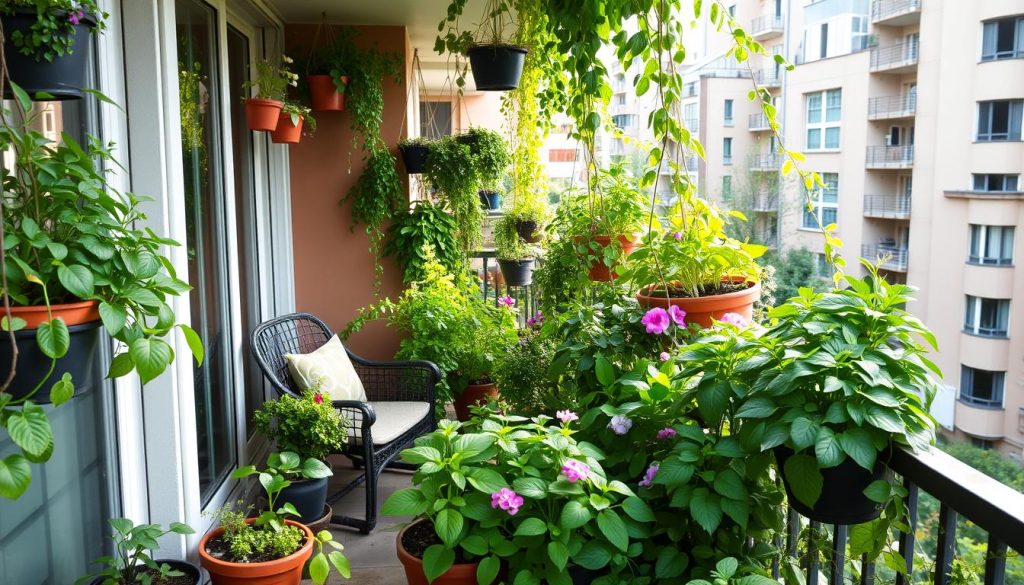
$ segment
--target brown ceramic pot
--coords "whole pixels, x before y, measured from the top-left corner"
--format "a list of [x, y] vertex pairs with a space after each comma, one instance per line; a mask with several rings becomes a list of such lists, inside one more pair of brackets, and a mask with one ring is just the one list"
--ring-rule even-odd
[[[206, 550], [206, 545], [210, 540], [219, 536], [224, 531], [221, 527], [206, 534], [198, 545], [202, 565], [211, 575], [213, 585], [299, 585], [302, 578], [304, 564], [313, 555], [313, 535], [307, 526], [287, 519], [287, 524], [301, 529], [305, 535], [305, 542], [299, 550], [286, 557], [261, 563], [233, 563], [213, 558]], [[251, 523], [256, 519], [247, 519], [246, 523]]]
[[470, 384], [453, 400], [454, 406], [458, 420], [463, 421], [469, 420], [471, 414], [470, 407], [481, 403], [486, 404], [489, 398], [498, 398], [498, 394], [496, 386], [493, 382], [486, 384]]
[[637, 300], [641, 306], [645, 308], [677, 306], [686, 312], [686, 323], [698, 323], [703, 328], [712, 327], [713, 319], [718, 320], [727, 313], [736, 313], [748, 320], [752, 320], [754, 303], [760, 296], [761, 288], [758, 282], [749, 282], [749, 286], [745, 289], [724, 294], [696, 298], [684, 297], [678, 297], [650, 296], [651, 287], [644, 287], [636, 296]]

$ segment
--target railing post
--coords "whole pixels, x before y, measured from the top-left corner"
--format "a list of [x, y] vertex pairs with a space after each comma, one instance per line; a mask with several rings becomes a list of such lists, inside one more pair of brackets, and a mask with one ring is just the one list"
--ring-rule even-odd
[[1004, 585], [1005, 581], [1006, 565], [1007, 545], [996, 538], [990, 535], [987, 548], [985, 567], [984, 585]]
[[899, 552], [904, 556], [906, 569], [906, 576], [897, 572], [895, 583], [897, 585], [906, 585], [911, 582], [913, 570], [913, 553], [915, 546], [915, 533], [917, 524], [919, 491], [918, 486], [905, 480], [906, 487], [908, 491], [906, 502], [909, 530], [899, 535]]
[[935, 585], [949, 585], [953, 560], [955, 553], [955, 541], [957, 514], [946, 502], [942, 502], [940, 508], [934, 581]]
[[835, 525], [833, 531], [832, 567], [830, 573], [830, 583], [836, 585], [845, 583], [845, 557], [848, 533], [848, 526], [844, 525]]
[[807, 548], [807, 585], [818, 585], [819, 581], [819, 567], [817, 535], [821, 523], [811, 520], [809, 527], [809, 534]]

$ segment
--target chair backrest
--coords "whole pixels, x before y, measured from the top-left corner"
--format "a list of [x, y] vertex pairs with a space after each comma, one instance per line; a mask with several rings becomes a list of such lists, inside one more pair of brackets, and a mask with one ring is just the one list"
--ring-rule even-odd
[[322, 320], [308, 313], [294, 313], [267, 321], [257, 326], [251, 334], [251, 350], [260, 368], [279, 393], [299, 396], [303, 389], [294, 386], [284, 354], [302, 354], [314, 351], [326, 343], [334, 335]]

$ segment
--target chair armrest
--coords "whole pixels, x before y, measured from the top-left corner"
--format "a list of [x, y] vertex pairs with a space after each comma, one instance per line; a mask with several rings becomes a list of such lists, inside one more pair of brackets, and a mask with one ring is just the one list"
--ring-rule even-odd
[[435, 388], [441, 377], [440, 371], [436, 365], [431, 362], [422, 360], [406, 361], [376, 362], [354, 357], [353, 364], [362, 383], [369, 401], [422, 401], [433, 405], [435, 401]]
[[[333, 400], [332, 405], [348, 418], [348, 427], [364, 431], [368, 431], [376, 421], [376, 416], [373, 408], [368, 404], [364, 402], [352, 400]], [[352, 411], [358, 411], [359, 421]]]

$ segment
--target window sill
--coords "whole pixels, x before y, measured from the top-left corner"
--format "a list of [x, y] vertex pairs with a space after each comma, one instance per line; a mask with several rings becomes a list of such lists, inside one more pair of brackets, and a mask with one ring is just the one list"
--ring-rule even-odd
[[[804, 227], [802, 226], [797, 228], [798, 231], [807, 233], [824, 234], [823, 230], [816, 227]], [[839, 233], [838, 229], [834, 231], [831, 233], [834, 235]]]
[[994, 263], [978, 262], [969, 260], [965, 262], [965, 264], [973, 266], [987, 267], [994, 268], [1014, 268], [1014, 264], [1010, 263], [1008, 264]]
[[985, 334], [981, 333], [977, 333], [965, 328], [961, 330], [962, 333], [969, 336], [983, 339], [1000, 340], [1009, 340], [1008, 334], [996, 335]]
[[840, 153], [842, 148], [822, 148], [820, 149], [805, 149], [803, 154], [831, 153]]
[[985, 410], [1000, 411], [1005, 410], [1004, 406], [987, 405], [975, 403], [958, 397], [958, 402], [972, 408]]
[[1024, 142], [1024, 138], [1010, 139], [1000, 139], [986, 140], [977, 138], [971, 143], [976, 144], [993, 144], [1016, 143], [1020, 143]]
[[1000, 57], [993, 57], [987, 59], [983, 57], [978, 62], [979, 65], [982, 64], [1004, 61], [1020, 60], [1024, 60], [1024, 54], [1019, 55]]

